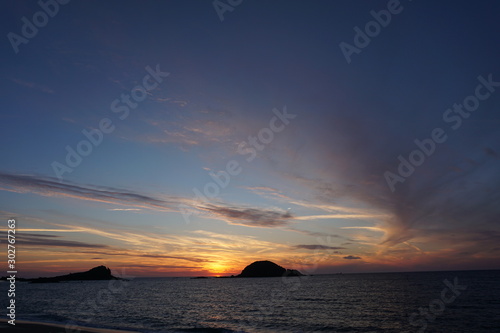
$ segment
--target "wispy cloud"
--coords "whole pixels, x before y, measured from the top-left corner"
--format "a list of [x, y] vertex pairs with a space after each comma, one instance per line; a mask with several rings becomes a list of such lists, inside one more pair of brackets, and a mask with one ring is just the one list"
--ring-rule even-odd
[[95, 244], [82, 242], [78, 241], [73, 241], [60, 239], [59, 240], [60, 236], [54, 235], [45, 235], [35, 234], [23, 233], [21, 238], [20, 236], [17, 241], [21, 246], [26, 247], [30, 246], [55, 247], [78, 248], [108, 248], [109, 246], [101, 244]]
[[170, 259], [183, 260], [200, 263], [206, 262], [210, 262], [210, 260], [189, 257], [177, 256], [164, 255], [152, 254], [148, 254], [137, 252], [112, 252], [92, 251], [85, 251], [81, 253], [96, 254], [108, 256], [121, 256], [138, 258], [142, 258], [165, 259]]
[[352, 260], [362, 259], [361, 257], [350, 255], [343, 257], [343, 259]]
[[[325, 215], [310, 215], [298, 216], [294, 217], [294, 219], [299, 220], [309, 220], [328, 219], [356, 219], [360, 220], [365, 219], [372, 219], [378, 216], [376, 215], [366, 214], [329, 214]], [[377, 215], [379, 216], [385, 216], [383, 215]]]
[[[62, 217], [72, 222], [63, 224], [41, 220], [31, 223], [34, 227], [18, 229], [24, 235], [29, 235], [28, 240], [32, 243], [23, 243], [28, 247], [38, 251], [32, 251], [25, 261], [41, 263], [46, 257], [48, 262], [54, 263], [65, 262], [65, 253], [70, 253], [72, 249], [79, 248], [76, 255], [83, 263], [95, 257], [114, 263], [128, 263], [140, 260], [143, 265], [167, 265], [178, 266], [177, 262], [183, 262], [196, 263], [198, 271], [209, 270], [211, 266], [243, 267], [258, 256], [266, 258], [282, 258], [290, 250], [290, 245], [261, 240], [254, 236], [249, 236], [238, 234], [227, 234], [204, 230], [185, 232], [181, 235], [158, 231], [144, 231], [142, 227], [130, 228], [125, 228], [87, 219], [83, 221]], [[67, 241], [56, 233], [78, 233], [78, 239], [90, 239], [98, 241], [75, 242]], [[29, 216], [19, 216], [20, 220], [30, 220]], [[60, 251], [66, 247], [67, 251]], [[98, 223], [98, 228], [94, 223]]]
[[294, 205], [314, 210], [322, 210], [331, 214], [320, 214], [296, 216], [293, 217], [294, 220], [303, 220], [336, 219], [346, 219], [369, 220], [374, 221], [388, 217], [390, 215], [371, 209], [361, 208], [329, 204], [325, 204], [320, 202], [312, 202], [304, 200], [299, 200], [283, 194], [278, 190], [274, 188], [262, 186], [258, 186], [254, 187], [243, 187], [265, 198], [276, 200], [280, 202], [286, 203], [289, 205]]
[[[446, 229], [450, 233], [463, 233], [464, 238], [473, 237], [476, 228], [493, 231], [498, 230], [500, 187], [500, 164], [498, 142], [497, 118], [491, 116], [499, 100], [498, 95], [489, 107], [485, 104], [474, 120], [470, 120], [454, 133], [447, 124], [438, 121], [443, 111], [408, 113], [404, 118], [408, 125], [402, 127], [400, 109], [387, 106], [386, 102], [376, 102], [368, 108], [353, 104], [350, 112], [331, 112], [309, 129], [309, 140], [313, 140], [317, 145], [309, 151], [302, 151], [304, 159], [315, 161], [302, 170], [293, 170], [288, 179], [312, 192], [315, 199], [313, 203], [318, 208], [349, 200], [357, 207], [368, 207], [378, 214], [371, 222], [377, 227], [384, 230], [383, 246], [394, 246], [410, 240], [428, 240], [434, 230]], [[427, 139], [432, 129], [441, 125], [449, 136], [445, 144], [436, 144], [434, 155], [425, 156], [425, 161], [402, 183], [396, 184], [396, 191], [392, 193], [383, 177], [386, 171], [398, 173], [399, 155], [407, 159], [412, 152], [418, 149], [414, 141]], [[430, 103], [419, 94], [415, 98], [415, 110], [427, 110]], [[445, 234], [432, 236], [435, 243], [441, 243]], [[381, 100], [389, 100], [391, 96], [383, 96]], [[385, 110], [381, 115], [373, 110]], [[472, 81], [468, 83], [471, 87], [476, 83]]]
[[183, 150], [187, 150], [194, 146], [208, 146], [216, 144], [219, 146], [222, 144], [235, 144], [233, 136], [236, 132], [234, 124], [229, 123], [228, 119], [213, 114], [203, 115], [202, 119], [195, 117], [178, 116], [176, 120], [147, 119], [144, 121], [155, 129], [139, 136], [137, 140], [149, 143], [160, 144], [170, 144], [175, 145]]
[[316, 237], [325, 237], [326, 239], [335, 238], [347, 239], [345, 236], [323, 232], [307, 230], [298, 229], [289, 227], [285, 230], [301, 233], [302, 234], [311, 236]]
[[38, 84], [33, 82], [29, 82], [18, 79], [11, 79], [11, 81], [15, 83], [28, 88], [33, 89], [46, 93], [50, 94], [54, 94], [55, 92], [54, 90], [46, 86]]
[[347, 249], [344, 247], [338, 247], [315, 244], [307, 245], [309, 244], [305, 245], [295, 245], [294, 248], [301, 249], [313, 250], [320, 249], [330, 249], [334, 250]]
[[248, 186], [246, 186], [242, 188], [244, 188], [252, 191], [261, 192], [280, 192], [275, 188], [263, 186], [252, 186], [254, 187]]
[[168, 97], [165, 98], [159, 97], [155, 98], [154, 99], [154, 100], [160, 103], [171, 103], [179, 106], [184, 107], [187, 105], [188, 105], [188, 101], [184, 100], [181, 100]]
[[293, 217], [289, 212], [280, 212], [271, 210], [251, 208], [242, 208], [209, 205], [203, 209], [212, 215], [229, 223], [254, 227], [277, 227], [284, 226], [290, 223]]
[[165, 211], [172, 211], [176, 204], [181, 201], [177, 198], [173, 197], [167, 200], [123, 190], [111, 188], [99, 188], [94, 186], [73, 184], [69, 183], [62, 183], [52, 178], [27, 175], [18, 175], [14, 174], [0, 173], [0, 190], [22, 193], [30, 192], [49, 197], [53, 196], [64, 197], [97, 202], [124, 205], [131, 205], [139, 207]]
[[341, 229], [355, 229], [366, 230], [380, 232], [386, 233], [385, 232], [384, 228], [372, 226], [350, 226], [348, 227], [341, 227]]
[[4, 173], [0, 173], [0, 190], [22, 193], [28, 192], [49, 197], [62, 197], [95, 202], [128, 206], [127, 208], [111, 208], [112, 211], [131, 211], [150, 210], [172, 212], [178, 212], [180, 204], [188, 206], [206, 217], [220, 219], [228, 223], [253, 227], [276, 227], [285, 226], [293, 220], [293, 216], [289, 212], [285, 212], [249, 207], [241, 207], [225, 204], [207, 204], [198, 202], [192, 198], [185, 198], [173, 196], [167, 196], [159, 197], [151, 195], [137, 193], [120, 189], [106, 187], [106, 188], [87, 185], [81, 185], [70, 183], [62, 183], [52, 178], [27, 175], [20, 175]]

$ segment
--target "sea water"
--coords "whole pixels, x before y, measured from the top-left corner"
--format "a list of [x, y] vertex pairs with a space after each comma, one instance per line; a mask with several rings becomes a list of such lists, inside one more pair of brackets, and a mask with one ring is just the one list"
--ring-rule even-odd
[[[135, 278], [125, 282], [94, 281], [51, 283], [42, 284], [17, 282], [16, 299], [17, 319], [64, 324], [73, 329], [78, 326], [84, 326], [132, 330], [143, 332], [370, 332], [500, 332], [500, 271], [456, 271], [451, 272], [386, 273], [321, 275], [287, 278], [217, 278], [201, 279], [179, 278]], [[7, 283], [0, 283], [1, 293], [6, 292]]]

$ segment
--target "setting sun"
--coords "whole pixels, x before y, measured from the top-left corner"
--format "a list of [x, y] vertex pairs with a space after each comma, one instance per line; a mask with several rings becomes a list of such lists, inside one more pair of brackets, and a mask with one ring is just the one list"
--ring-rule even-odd
[[229, 270], [228, 267], [223, 264], [217, 263], [214, 263], [207, 265], [206, 268], [209, 273], [214, 276], [219, 276], [223, 274], [227, 274]]

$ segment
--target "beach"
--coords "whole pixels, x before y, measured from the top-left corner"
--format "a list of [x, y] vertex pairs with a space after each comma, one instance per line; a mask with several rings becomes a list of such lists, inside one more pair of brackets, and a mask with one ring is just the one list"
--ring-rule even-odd
[[6, 320], [2, 319], [0, 322], [0, 330], [4, 333], [31, 333], [35, 332], [40, 333], [69, 333], [71, 332], [78, 333], [137, 333], [137, 331], [112, 330], [108, 329], [97, 328], [79, 327], [79, 329], [70, 329], [66, 330], [65, 325], [52, 324], [46, 323], [26, 321], [17, 320], [15, 325], [8, 324]]

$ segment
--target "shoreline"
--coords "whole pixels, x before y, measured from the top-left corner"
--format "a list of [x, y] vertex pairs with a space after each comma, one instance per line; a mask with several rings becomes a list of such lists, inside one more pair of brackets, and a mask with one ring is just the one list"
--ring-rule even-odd
[[4, 333], [30, 333], [34, 332], [41, 333], [140, 333], [139, 331], [108, 329], [82, 326], [74, 327], [66, 329], [66, 325], [61, 324], [38, 322], [34, 321], [16, 320], [16, 325], [9, 324], [7, 319], [2, 318], [0, 321], [0, 331]]

